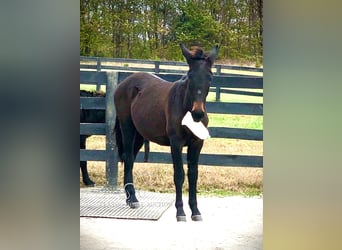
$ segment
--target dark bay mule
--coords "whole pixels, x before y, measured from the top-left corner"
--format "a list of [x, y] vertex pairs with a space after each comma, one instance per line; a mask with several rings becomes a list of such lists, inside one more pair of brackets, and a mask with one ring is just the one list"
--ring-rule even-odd
[[205, 108], [206, 99], [213, 76], [211, 70], [218, 51], [218, 46], [214, 47], [208, 55], [204, 54], [201, 48], [197, 47], [190, 51], [181, 43], [181, 50], [189, 66], [189, 70], [186, 76], [173, 83], [168, 82], [148, 73], [135, 73], [119, 84], [114, 95], [114, 99], [117, 115], [115, 127], [119, 156], [124, 163], [124, 186], [127, 198], [126, 202], [132, 208], [138, 207], [139, 203], [135, 194], [132, 171], [135, 158], [145, 138], [160, 145], [171, 146], [171, 152], [174, 170], [174, 181], [176, 189], [176, 201], [175, 205], [177, 210], [176, 216], [178, 221], [185, 221], [186, 217], [183, 209], [182, 188], [184, 181], [184, 172], [182, 158], [182, 148], [187, 145], [187, 152], [189, 192], [189, 203], [192, 213], [191, 219], [197, 221], [202, 220], [201, 214], [197, 206], [197, 198], [196, 194], [198, 173], [198, 163], [199, 155], [203, 145], [203, 141], [197, 137], [188, 129], [180, 124], [185, 114], [189, 111], [196, 122], [201, 121], [207, 127], [208, 119]]
[[[105, 110], [85, 109], [80, 109], [80, 122], [83, 123], [105, 123]], [[82, 175], [82, 179], [83, 183], [87, 186], [93, 186], [95, 185], [94, 181], [91, 180], [89, 176], [87, 166], [87, 162], [85, 161], [80, 161], [80, 166]], [[100, 91], [92, 91], [80, 90], [80, 96], [83, 97], [105, 97], [105, 93]], [[86, 139], [91, 135], [80, 135], [80, 148], [85, 150], [86, 146]], [[147, 162], [148, 160], [149, 147], [149, 143], [147, 140], [144, 141], [145, 147], [144, 161]]]

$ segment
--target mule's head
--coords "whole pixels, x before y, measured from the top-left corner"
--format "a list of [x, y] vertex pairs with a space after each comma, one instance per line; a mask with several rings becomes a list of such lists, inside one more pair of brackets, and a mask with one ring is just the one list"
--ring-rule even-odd
[[196, 122], [200, 121], [204, 116], [206, 111], [205, 106], [206, 98], [208, 94], [210, 86], [213, 76], [211, 69], [218, 52], [218, 46], [216, 45], [208, 55], [204, 54], [202, 49], [196, 46], [193, 50], [189, 50], [181, 43], [181, 49], [183, 54], [186, 59], [189, 66], [187, 85], [187, 95], [186, 93], [187, 102], [190, 103], [191, 107], [190, 111], [193, 118]]

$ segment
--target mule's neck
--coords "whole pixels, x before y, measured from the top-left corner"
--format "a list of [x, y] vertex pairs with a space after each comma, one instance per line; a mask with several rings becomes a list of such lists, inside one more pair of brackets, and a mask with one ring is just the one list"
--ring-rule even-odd
[[186, 77], [183, 82], [185, 90], [183, 100], [183, 109], [184, 115], [187, 111], [191, 111], [192, 107], [192, 102], [190, 93], [189, 88], [189, 81], [188, 77]]

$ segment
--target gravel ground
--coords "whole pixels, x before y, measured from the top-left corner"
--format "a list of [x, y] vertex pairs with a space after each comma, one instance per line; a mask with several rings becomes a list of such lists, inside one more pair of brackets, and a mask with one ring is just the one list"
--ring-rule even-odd
[[187, 215], [187, 222], [177, 222], [175, 217], [176, 209], [171, 205], [158, 221], [131, 220], [119, 219], [91, 218], [80, 218], [80, 249], [86, 250], [123, 249], [214, 249], [228, 249], [237, 250], [244, 249], [249, 250], [258, 249], [262, 249], [263, 229], [263, 199], [259, 197], [249, 198], [236, 196], [223, 198], [205, 197], [198, 197], [198, 206], [202, 214], [203, 222], [193, 222], [190, 217], [191, 213], [186, 201], [187, 197], [183, 198], [185, 204], [184, 208]]

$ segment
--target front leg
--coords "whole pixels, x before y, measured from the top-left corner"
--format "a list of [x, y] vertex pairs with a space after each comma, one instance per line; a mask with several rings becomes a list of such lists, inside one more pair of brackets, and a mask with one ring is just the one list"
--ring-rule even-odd
[[187, 158], [188, 162], [188, 171], [189, 193], [189, 206], [190, 206], [192, 213], [192, 217], [191, 215], [192, 220], [197, 221], [202, 221], [202, 217], [200, 212], [197, 207], [197, 190], [198, 168], [198, 163], [200, 152], [202, 148], [203, 144], [203, 140], [198, 139], [192, 143], [188, 146]]
[[176, 217], [178, 222], [179, 221], [186, 221], [186, 217], [185, 213], [183, 209], [182, 192], [182, 188], [184, 181], [184, 173], [182, 157], [182, 146], [179, 141], [179, 140], [175, 139], [171, 139], [170, 141], [171, 147], [171, 153], [173, 162], [174, 172], [174, 180], [176, 191], [176, 201], [175, 206], [177, 210]]

